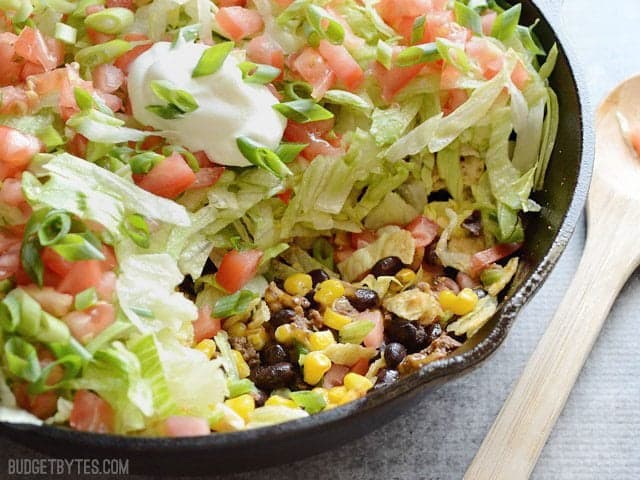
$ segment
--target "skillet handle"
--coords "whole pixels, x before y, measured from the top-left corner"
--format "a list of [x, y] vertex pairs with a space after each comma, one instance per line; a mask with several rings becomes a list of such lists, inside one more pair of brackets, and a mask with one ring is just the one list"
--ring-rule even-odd
[[[628, 277], [638, 264], [634, 254], [638, 249], [628, 241], [617, 242], [618, 225], [610, 225], [611, 229], [598, 225], [603, 228], [590, 228], [584, 253], [576, 274], [557, 311], [476, 455], [465, 475], [465, 480], [521, 480], [529, 477], [601, 329], [615, 299]], [[633, 239], [627, 231], [625, 237]]]

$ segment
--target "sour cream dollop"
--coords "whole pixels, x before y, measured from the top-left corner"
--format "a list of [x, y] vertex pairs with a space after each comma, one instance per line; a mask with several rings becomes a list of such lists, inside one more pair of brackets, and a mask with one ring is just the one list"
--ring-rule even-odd
[[[170, 133], [172, 140], [192, 151], [204, 151], [210, 159], [219, 164], [231, 166], [246, 166], [251, 165], [238, 149], [236, 139], [240, 136], [245, 136], [275, 151], [281, 141], [287, 120], [271, 107], [279, 101], [264, 85], [245, 83], [236, 58], [232, 54], [228, 56], [219, 70], [213, 74], [192, 79], [192, 72], [208, 45], [184, 42], [175, 46], [168, 42], [158, 42], [136, 59], [130, 66], [128, 80], [128, 91], [134, 117], [141, 123]], [[174, 119], [165, 119], [147, 110], [146, 106], [167, 104], [155, 96], [150, 86], [156, 80], [170, 81], [177, 89], [188, 91], [199, 104], [196, 110]]]

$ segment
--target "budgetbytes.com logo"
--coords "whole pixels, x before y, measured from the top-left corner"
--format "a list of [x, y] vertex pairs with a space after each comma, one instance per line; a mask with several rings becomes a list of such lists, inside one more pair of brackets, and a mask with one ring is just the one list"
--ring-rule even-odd
[[115, 458], [107, 458], [101, 459], [91, 458], [87, 459], [83, 458], [66, 459], [52, 458], [10, 458], [7, 460], [6, 471], [9, 476], [38, 475], [42, 475], [47, 477], [59, 475], [129, 475], [129, 459]]

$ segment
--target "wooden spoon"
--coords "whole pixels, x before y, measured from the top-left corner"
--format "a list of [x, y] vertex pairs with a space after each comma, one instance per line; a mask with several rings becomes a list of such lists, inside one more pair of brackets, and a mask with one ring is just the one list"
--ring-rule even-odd
[[640, 160], [628, 145], [622, 133], [617, 116], [618, 112], [628, 119], [640, 120], [640, 75], [624, 81], [601, 104], [596, 114], [596, 144], [594, 174], [587, 202], [587, 237], [583, 255], [575, 276], [561, 304], [467, 471], [464, 479], [473, 480], [496, 479], [520, 480], [528, 478], [584, 364], [616, 297], [628, 278], [640, 263]]

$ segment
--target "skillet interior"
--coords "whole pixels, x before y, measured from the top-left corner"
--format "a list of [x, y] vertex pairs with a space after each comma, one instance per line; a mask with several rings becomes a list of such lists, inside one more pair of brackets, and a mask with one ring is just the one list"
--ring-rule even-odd
[[557, 65], [550, 82], [558, 96], [561, 114], [557, 141], [548, 171], [544, 190], [535, 194], [535, 200], [543, 206], [542, 214], [533, 216], [528, 223], [520, 270], [506, 298], [494, 318], [453, 357], [430, 364], [417, 373], [402, 379], [392, 386], [375, 391], [366, 397], [341, 407], [304, 419], [262, 429], [201, 437], [173, 439], [158, 439], [100, 435], [49, 426], [40, 427], [0, 424], [0, 433], [30, 447], [57, 457], [89, 457], [128, 458], [132, 473], [152, 473], [177, 475], [246, 470], [296, 460], [340, 445], [380, 426], [410, 406], [415, 396], [425, 392], [476, 367], [496, 350], [505, 338], [519, 310], [532, 296], [548, 276], [566, 245], [580, 216], [588, 188], [593, 162], [593, 141], [591, 127], [585, 123], [584, 112], [588, 111], [577, 73], [558, 37], [535, 4], [529, 0], [522, 2], [522, 21], [527, 25], [540, 18], [536, 32], [547, 51], [556, 41], [561, 49]]

